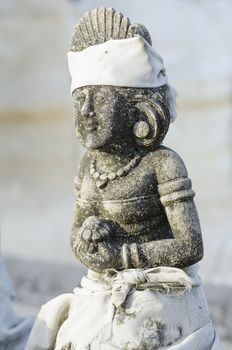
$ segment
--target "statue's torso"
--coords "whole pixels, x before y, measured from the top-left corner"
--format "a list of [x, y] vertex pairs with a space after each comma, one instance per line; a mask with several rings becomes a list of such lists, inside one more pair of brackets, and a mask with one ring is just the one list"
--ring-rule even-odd
[[119, 229], [115, 234], [118, 236], [125, 236], [128, 241], [144, 242], [156, 239], [171, 238], [172, 236], [171, 230], [166, 217], [165, 211], [160, 201], [158, 190], [158, 186], [154, 171], [154, 167], [149, 158], [149, 156], [145, 156], [141, 161], [127, 176], [119, 178], [113, 181], [109, 181], [106, 187], [102, 189], [97, 188], [95, 181], [90, 174], [89, 169], [89, 164], [87, 163], [84, 171], [84, 175], [76, 198], [79, 212], [80, 211], [84, 218], [93, 214], [112, 221], [117, 224]]

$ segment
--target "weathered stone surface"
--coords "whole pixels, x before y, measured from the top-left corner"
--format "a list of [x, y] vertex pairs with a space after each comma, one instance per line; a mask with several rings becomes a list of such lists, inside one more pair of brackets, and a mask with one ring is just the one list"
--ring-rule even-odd
[[[140, 77], [132, 83], [131, 76], [122, 84], [112, 77], [112, 72], [120, 78], [121, 66], [131, 64], [123, 61], [114, 67], [114, 57], [111, 62], [105, 61], [107, 71], [108, 65], [112, 63], [110, 74], [104, 81], [93, 69], [87, 79], [75, 80], [79, 70], [88, 71], [88, 55], [93, 54], [92, 47], [100, 53], [96, 57], [96, 62], [101, 62], [111, 48], [102, 44], [113, 38], [119, 46], [122, 39], [139, 36], [139, 44], [135, 56], [141, 51], [152, 50], [147, 43], [147, 31], [144, 26], [132, 25], [126, 20], [127, 28], [120, 38], [124, 16], [110, 9], [99, 8], [89, 12], [78, 23], [72, 38], [71, 51], [77, 51], [76, 55], [70, 52], [68, 56], [72, 83], [71, 91], [74, 99], [75, 125], [77, 136], [87, 151], [83, 157], [75, 183], [75, 207], [71, 243], [74, 254], [89, 270], [87, 277], [82, 279], [81, 288], [74, 290], [74, 294], [60, 297], [44, 306], [38, 317], [29, 340], [28, 349], [35, 347], [46, 324], [49, 332], [49, 345], [62, 349], [69, 347], [94, 348], [99, 346], [145, 350], [172, 346], [184, 342], [196, 348], [221, 348], [211, 323], [205, 296], [194, 264], [203, 258], [203, 245], [199, 220], [193, 199], [194, 195], [184, 162], [174, 151], [162, 145], [175, 109], [175, 94], [168, 84], [165, 69], [160, 58], [156, 61], [156, 53], [152, 51], [152, 57], [147, 53], [146, 62], [155, 61], [152, 70], [148, 63], [147, 75], [157, 69], [157, 77], [164, 76], [163, 80], [152, 81], [154, 85], [146, 85]], [[109, 27], [107, 10], [110, 14], [111, 35], [105, 36]], [[140, 68], [138, 64], [132, 71], [133, 78]], [[157, 281], [161, 283], [164, 293], [160, 292]], [[67, 316], [63, 324], [62, 309]], [[51, 322], [46, 316], [52, 312]], [[83, 51], [86, 60], [80, 60]], [[48, 322], [61, 326], [51, 327]], [[97, 24], [93, 25], [92, 18], [96, 19]], [[98, 325], [93, 323], [98, 316]], [[144, 133], [144, 124], [148, 129]], [[104, 75], [104, 64], [101, 68]], [[142, 127], [139, 133], [139, 122]]]
[[[75, 187], [76, 203], [71, 242], [74, 253], [88, 268], [98, 272], [103, 272], [108, 269], [145, 268], [160, 266], [185, 267], [194, 264], [203, 257], [203, 247], [199, 220], [193, 200], [194, 196], [184, 163], [178, 154], [161, 145], [168, 130], [171, 116], [171, 109], [175, 106], [170, 97], [170, 88], [166, 83], [156, 88], [145, 88], [105, 86], [97, 85], [79, 87], [73, 91], [76, 133], [81, 143], [87, 150], [81, 163]], [[71, 43], [71, 51], [81, 51], [92, 46], [106, 42], [112, 38], [121, 40], [139, 35], [150, 42], [148, 32], [144, 26], [130, 24], [127, 19], [127, 29], [121, 38], [121, 28], [124, 16], [112, 10], [102, 8], [88, 12], [77, 24]], [[104, 236], [96, 243], [91, 232], [95, 230], [96, 222], [86, 228], [86, 220], [93, 216], [98, 217], [99, 225], [107, 224], [112, 235]], [[102, 28], [109, 28], [109, 20], [112, 27], [112, 35], [102, 37]], [[137, 128], [140, 123], [146, 124], [148, 131], [139, 133]], [[93, 27], [92, 16], [97, 19], [97, 25]], [[145, 51], [146, 47], [144, 43], [139, 48]], [[111, 173], [115, 173], [116, 177], [112, 179]]]

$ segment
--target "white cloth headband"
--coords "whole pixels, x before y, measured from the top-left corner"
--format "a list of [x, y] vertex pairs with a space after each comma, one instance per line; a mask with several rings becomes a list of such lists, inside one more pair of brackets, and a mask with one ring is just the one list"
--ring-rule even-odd
[[155, 51], [151, 45], [140, 36], [137, 36], [133, 38], [114, 40], [112, 39], [102, 44], [89, 47], [80, 52], [68, 52], [68, 64], [70, 73], [72, 78], [71, 89], [71, 94], [77, 88], [90, 85], [108, 85], [130, 87], [155, 88], [167, 84], [167, 78], [164, 67], [163, 61], [159, 54]]

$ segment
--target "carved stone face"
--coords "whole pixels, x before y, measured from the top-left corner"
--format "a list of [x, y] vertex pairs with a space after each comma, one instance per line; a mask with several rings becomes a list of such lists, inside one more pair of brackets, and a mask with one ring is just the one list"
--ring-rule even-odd
[[106, 149], [112, 146], [122, 145], [126, 140], [128, 143], [129, 132], [132, 127], [131, 114], [127, 103], [123, 96], [119, 94], [116, 88], [112, 86], [90, 86], [76, 89], [73, 94], [74, 101], [75, 115], [76, 133], [82, 145], [89, 149]]

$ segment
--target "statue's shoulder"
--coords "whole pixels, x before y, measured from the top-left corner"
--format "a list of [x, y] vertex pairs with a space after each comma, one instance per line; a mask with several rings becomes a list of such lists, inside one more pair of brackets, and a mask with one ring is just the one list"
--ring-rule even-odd
[[158, 148], [150, 153], [148, 157], [151, 158], [151, 163], [154, 169], [158, 183], [164, 183], [175, 179], [188, 177], [187, 169], [180, 155], [171, 149], [167, 147], [163, 146], [159, 146]]

